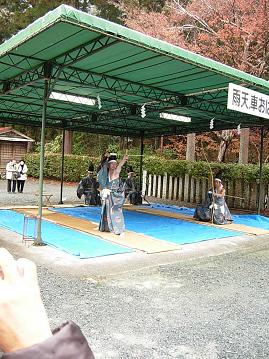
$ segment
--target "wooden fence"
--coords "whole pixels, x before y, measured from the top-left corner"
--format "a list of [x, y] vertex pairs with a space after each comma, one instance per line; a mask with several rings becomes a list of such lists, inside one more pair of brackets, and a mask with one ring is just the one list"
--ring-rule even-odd
[[[203, 202], [206, 196], [208, 190], [211, 186], [211, 182], [207, 179], [196, 179], [187, 174], [181, 177], [173, 177], [166, 174], [162, 176], [149, 174], [145, 171], [143, 171], [143, 185], [142, 192], [148, 196], [166, 203], [196, 205]], [[224, 186], [226, 190], [227, 195], [244, 198], [240, 199], [230, 197], [226, 197], [226, 201], [229, 207], [238, 209], [253, 210], [257, 209], [257, 199], [258, 187], [257, 183], [247, 183], [243, 181], [238, 181], [224, 182]], [[269, 184], [261, 184], [261, 194], [262, 198], [261, 209], [267, 208], [267, 202], [269, 191]]]

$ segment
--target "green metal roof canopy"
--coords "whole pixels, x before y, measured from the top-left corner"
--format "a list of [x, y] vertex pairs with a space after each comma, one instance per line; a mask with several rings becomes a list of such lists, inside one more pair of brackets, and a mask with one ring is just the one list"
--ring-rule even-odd
[[[47, 104], [46, 125], [74, 130], [119, 135], [140, 136], [142, 132], [147, 137], [153, 136], [208, 131], [210, 118], [215, 117], [215, 129], [234, 128], [240, 123], [242, 127], [264, 124], [266, 120], [227, 110], [227, 92], [229, 81], [269, 94], [269, 85], [266, 81], [217, 62], [124, 27], [74, 9], [66, 5], [62, 5], [33, 23], [0, 46], [0, 104], [1, 120], [6, 123], [41, 126], [41, 118], [44, 89], [44, 78], [49, 78], [49, 93], [54, 92], [86, 97], [95, 100], [94, 106], [49, 98]], [[159, 117], [162, 112], [191, 117], [191, 123], [180, 122]], [[145, 103], [146, 117], [142, 118], [140, 110]]]

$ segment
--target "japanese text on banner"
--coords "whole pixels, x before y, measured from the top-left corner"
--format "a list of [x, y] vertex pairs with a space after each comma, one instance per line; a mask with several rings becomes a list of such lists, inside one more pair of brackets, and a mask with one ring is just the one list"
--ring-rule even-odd
[[253, 90], [237, 85], [231, 83], [229, 84], [228, 99], [227, 108], [232, 110], [248, 114], [269, 119], [269, 96]]

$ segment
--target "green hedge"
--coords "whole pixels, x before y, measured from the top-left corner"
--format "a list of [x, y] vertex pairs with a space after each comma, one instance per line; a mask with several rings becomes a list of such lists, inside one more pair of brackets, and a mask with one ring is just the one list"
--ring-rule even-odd
[[[175, 160], [169, 160], [161, 157], [153, 156], [146, 156], [144, 159], [144, 167], [150, 174], [162, 175], [167, 172], [169, 175], [176, 176], [180, 176], [187, 173], [196, 178], [209, 178], [211, 173], [208, 163], [201, 161], [194, 162]], [[259, 174], [259, 166], [250, 164], [246, 165], [218, 163], [211, 163], [210, 165], [213, 172], [215, 174], [221, 171], [223, 180], [240, 180], [242, 179], [247, 182], [254, 182], [258, 180]], [[70, 155], [65, 155], [65, 164], [64, 179], [67, 181], [78, 181], [87, 174], [87, 169], [90, 162], [96, 167], [99, 162], [99, 158], [95, 158], [86, 156]], [[61, 159], [61, 155], [57, 154], [46, 154], [44, 172], [45, 177], [49, 178], [60, 179]], [[35, 177], [39, 177], [39, 154], [26, 154], [25, 160], [29, 169], [29, 175]], [[139, 157], [130, 157], [128, 164], [132, 165], [136, 173], [139, 173]], [[265, 165], [263, 169], [263, 181], [269, 182], [269, 166]], [[123, 175], [126, 175], [124, 168]]]

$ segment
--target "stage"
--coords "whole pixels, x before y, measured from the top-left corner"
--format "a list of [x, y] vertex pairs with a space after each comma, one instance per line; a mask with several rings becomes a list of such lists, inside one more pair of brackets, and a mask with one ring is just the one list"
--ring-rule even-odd
[[[228, 225], [220, 226], [195, 221], [192, 217], [194, 209], [181, 207], [157, 205], [147, 206], [124, 206], [124, 214], [126, 229], [124, 238], [110, 233], [97, 231], [101, 208], [97, 207], [76, 206], [70, 207], [51, 207], [43, 210], [42, 231], [42, 239], [44, 243], [82, 259], [135, 252], [141, 252], [149, 254], [173, 251], [180, 251], [183, 245], [218, 239], [245, 236], [254, 237], [269, 234], [269, 218], [255, 215], [233, 215], [234, 222]], [[37, 209], [28, 207], [13, 210], [9, 209], [0, 210], [0, 226], [23, 235], [23, 227], [24, 215], [37, 215]], [[34, 224], [33, 222], [27, 232], [34, 232]]]

